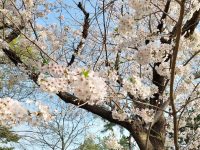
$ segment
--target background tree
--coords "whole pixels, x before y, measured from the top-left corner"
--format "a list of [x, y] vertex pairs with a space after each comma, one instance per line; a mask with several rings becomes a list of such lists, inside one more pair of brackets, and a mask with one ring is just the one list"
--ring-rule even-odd
[[[18, 143], [18, 142], [20, 138], [17, 134], [13, 133], [8, 127], [0, 126], [0, 141], [1, 145], [0, 150], [13, 150], [13, 147], [6, 147], [7, 144], [14, 143]], [[1, 146], [6, 145], [3, 147]]]
[[86, 138], [88, 139], [85, 139], [84, 143], [82, 145], [81, 144], [77, 150], [98, 150], [105, 149], [106, 150], [106, 148], [101, 147], [101, 145], [100, 144], [96, 144], [94, 140], [95, 139], [90, 138]]
[[[92, 137], [94, 136], [88, 137], [84, 140], [84, 142], [75, 150], [116, 150], [120, 149], [125, 150], [131, 150], [134, 148], [130, 148], [129, 145], [129, 141], [126, 136], [122, 136], [118, 142], [117, 143], [119, 147], [118, 148], [114, 147], [112, 147], [113, 143], [111, 142], [113, 142], [111, 138], [115, 138], [114, 136], [110, 135], [108, 136], [104, 136], [103, 138], [97, 137]], [[109, 141], [110, 140], [112, 141]]]
[[31, 134], [27, 135], [26, 132], [21, 136], [25, 138], [30, 144], [27, 145], [35, 145], [39, 150], [39, 148], [44, 149], [48, 149], [57, 150], [55, 149], [67, 150], [77, 148], [84, 139], [86, 132], [89, 132], [89, 129], [92, 127], [93, 123], [93, 117], [86, 112], [82, 110], [76, 110], [74, 106], [63, 104], [63, 102], [58, 102], [58, 103], [55, 110], [57, 110], [51, 114], [55, 117], [54, 118], [51, 122], [43, 124], [40, 125], [29, 129]]

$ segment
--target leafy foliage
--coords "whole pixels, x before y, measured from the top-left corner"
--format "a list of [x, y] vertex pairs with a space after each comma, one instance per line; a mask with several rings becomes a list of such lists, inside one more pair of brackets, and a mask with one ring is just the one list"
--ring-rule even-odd
[[87, 138], [84, 142], [78, 149], [79, 150], [100, 150], [104, 149], [106, 147], [103, 148], [102, 145], [98, 144], [95, 143], [97, 142], [93, 141], [95, 140], [91, 138]]
[[38, 58], [38, 53], [34, 50], [34, 46], [30, 43], [26, 41], [26, 43], [23, 43], [23, 41], [25, 37], [22, 35], [20, 35], [20, 36], [14, 39], [9, 43], [9, 47], [16, 52], [17, 55], [20, 56], [20, 57], [23, 61], [28, 62], [30, 59], [31, 58], [35, 59]]
[[[10, 131], [10, 128], [2, 126], [0, 126], [0, 143], [5, 144], [9, 144], [7, 143], [13, 142], [17, 143], [19, 141], [20, 137], [16, 134], [14, 134], [14, 133]], [[0, 150], [11, 150], [14, 148], [10, 147], [0, 147]]]

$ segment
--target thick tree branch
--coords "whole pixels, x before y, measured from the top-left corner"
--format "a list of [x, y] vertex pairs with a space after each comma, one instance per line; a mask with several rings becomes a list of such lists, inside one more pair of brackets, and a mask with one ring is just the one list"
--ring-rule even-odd
[[59, 92], [61, 93], [57, 94], [64, 102], [69, 103], [70, 103], [86, 110], [103, 118], [104, 119], [105, 119], [113, 123], [120, 125], [125, 128], [128, 129], [130, 129], [130, 123], [127, 121], [120, 121], [116, 119], [113, 119], [112, 116], [112, 112], [108, 110], [107, 110], [102, 107], [95, 105], [93, 105], [83, 104], [86, 103], [80, 100], [76, 97], [75, 96], [70, 94], [66, 92]]
[[3, 51], [6, 55], [16, 66], [20, 63], [21, 63], [23, 62], [19, 59], [21, 58], [17, 56], [16, 53], [15, 53], [12, 51], [4, 48], [2, 49]]
[[167, 16], [168, 10], [169, 12], [170, 4], [171, 0], [167, 0], [167, 2], [166, 2], [164, 10], [162, 16], [160, 20], [160, 22], [157, 27], [157, 28], [161, 33], [163, 29], [163, 21]]
[[187, 38], [191, 35], [192, 35], [199, 22], [200, 18], [200, 9], [198, 10], [196, 10], [193, 14], [191, 19], [187, 20], [182, 29], [182, 33], [180, 34], [184, 35], [184, 33], [186, 38]]

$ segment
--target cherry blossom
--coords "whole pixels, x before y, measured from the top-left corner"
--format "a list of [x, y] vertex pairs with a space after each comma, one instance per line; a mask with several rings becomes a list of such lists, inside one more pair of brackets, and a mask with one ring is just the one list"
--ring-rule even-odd
[[[12, 3], [11, 1], [6, 3], [4, 8], [0, 2], [0, 15], [2, 36], [0, 41], [1, 45], [2, 58], [6, 58], [18, 68], [20, 72], [24, 73], [40, 90], [49, 93], [53, 93], [59, 97], [65, 102], [70, 103], [87, 110], [107, 120], [126, 128], [135, 139], [140, 149], [155, 149], [155, 144], [157, 149], [199, 149], [199, 84], [199, 77], [200, 73], [199, 62], [199, 17], [200, 7], [199, 0], [175, 0], [171, 1], [157, 0], [120, 0], [116, 1], [104, 0], [76, 2], [72, 4], [65, 1], [24, 0], [23, 3], [20, 0]], [[11, 114], [20, 120], [24, 121], [25, 115], [31, 120], [30, 116], [27, 110], [16, 103], [7, 98], [8, 100], [6, 107], [7, 114], [2, 115], [3, 122], [7, 122], [5, 115]], [[37, 104], [39, 111], [31, 112], [32, 119], [36, 124], [38, 116], [48, 121], [52, 118], [48, 113], [49, 107]], [[108, 145], [115, 149], [121, 148], [116, 141], [108, 141]], [[16, 104], [21, 112], [16, 115], [18, 110], [12, 110], [10, 103]], [[1, 106], [5, 105], [3, 101]]]

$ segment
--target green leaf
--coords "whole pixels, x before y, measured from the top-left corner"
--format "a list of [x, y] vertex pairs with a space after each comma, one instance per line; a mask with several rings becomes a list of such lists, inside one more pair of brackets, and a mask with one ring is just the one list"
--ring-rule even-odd
[[85, 78], [89, 77], [89, 70], [83, 70], [82, 73]]
[[134, 78], [130, 77], [128, 80], [132, 83], [134, 84], [136, 82]]
[[27, 48], [28, 53], [31, 54], [32, 54], [33, 47], [29, 46]]
[[43, 64], [48, 64], [49, 62], [49, 60], [47, 59], [43, 59]]
[[108, 122], [108, 124], [107, 122], [104, 126], [104, 129], [100, 132], [104, 133], [110, 130], [111, 131], [113, 131], [113, 127], [116, 125], [113, 123]]

